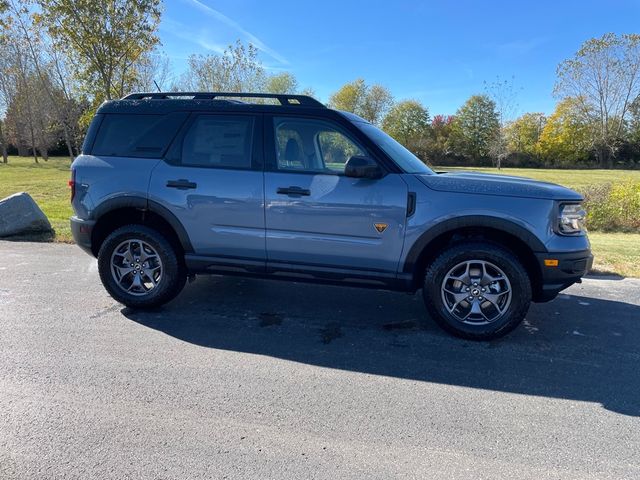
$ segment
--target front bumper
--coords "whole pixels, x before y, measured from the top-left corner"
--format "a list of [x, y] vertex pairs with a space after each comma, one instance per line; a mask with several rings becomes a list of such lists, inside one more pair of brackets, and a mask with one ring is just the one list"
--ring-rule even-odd
[[73, 237], [77, 245], [90, 255], [94, 256], [94, 253], [92, 249], [92, 240], [91, 242], [93, 227], [95, 226], [96, 222], [92, 220], [83, 220], [73, 216], [70, 220], [70, 225]]
[[[591, 270], [593, 263], [593, 256], [590, 250], [566, 253], [537, 253], [536, 256], [541, 273], [542, 271], [540, 288], [534, 294], [533, 300], [537, 302], [544, 302], [552, 300], [557, 296], [559, 292], [567, 288], [578, 281]], [[557, 260], [557, 266], [547, 266], [544, 260]]]

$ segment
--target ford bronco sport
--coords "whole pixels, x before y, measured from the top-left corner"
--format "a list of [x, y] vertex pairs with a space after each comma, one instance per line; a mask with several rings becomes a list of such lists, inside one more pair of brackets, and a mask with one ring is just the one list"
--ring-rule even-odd
[[516, 177], [469, 173], [437, 174], [386, 133], [353, 114], [332, 110], [308, 96], [237, 93], [142, 93], [103, 103], [92, 121], [80, 156], [72, 163], [72, 232], [78, 245], [98, 258], [99, 276], [112, 297], [128, 307], [144, 308], [162, 305], [177, 296], [189, 275], [204, 273], [251, 276], [415, 292], [421, 288], [428, 313], [446, 331], [467, 339], [493, 339], [514, 329], [525, 316], [531, 302], [547, 302], [583, 276], [593, 264], [579, 194], [561, 186]]

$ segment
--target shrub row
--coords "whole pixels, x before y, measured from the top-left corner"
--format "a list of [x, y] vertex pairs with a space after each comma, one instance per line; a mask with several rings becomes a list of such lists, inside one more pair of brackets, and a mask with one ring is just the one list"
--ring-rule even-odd
[[628, 181], [622, 183], [594, 185], [585, 188], [581, 192], [585, 197], [585, 205], [587, 212], [587, 229], [594, 231], [617, 232], [631, 232], [640, 233], [640, 182]]

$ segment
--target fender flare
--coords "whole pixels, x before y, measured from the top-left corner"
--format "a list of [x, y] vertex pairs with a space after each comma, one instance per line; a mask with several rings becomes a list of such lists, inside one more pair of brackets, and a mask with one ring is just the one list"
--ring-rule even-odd
[[467, 215], [446, 220], [437, 224], [422, 234], [414, 243], [411, 247], [404, 261], [403, 269], [403, 273], [413, 273], [422, 253], [434, 239], [443, 234], [467, 227], [485, 227], [504, 232], [512, 235], [523, 241], [533, 252], [545, 253], [547, 250], [543, 242], [528, 229], [509, 220], [496, 217], [479, 215]]
[[183, 225], [179, 220], [170, 210], [159, 203], [140, 196], [123, 196], [119, 197], [114, 197], [103, 202], [93, 210], [91, 217], [97, 221], [103, 216], [108, 213], [115, 210], [125, 208], [132, 208], [143, 211], [150, 211], [159, 216], [169, 224], [176, 234], [185, 253], [193, 253], [194, 250], [187, 232]]

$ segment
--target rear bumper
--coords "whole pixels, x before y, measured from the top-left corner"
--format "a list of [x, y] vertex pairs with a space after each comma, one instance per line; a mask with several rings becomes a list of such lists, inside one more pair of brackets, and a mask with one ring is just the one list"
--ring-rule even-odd
[[[534, 301], [541, 302], [549, 301], [555, 298], [559, 292], [579, 281], [585, 275], [589, 272], [592, 267], [593, 261], [593, 256], [589, 250], [567, 253], [540, 253], [536, 254], [537, 260], [542, 273], [540, 289], [534, 295]], [[558, 260], [557, 266], [545, 266], [545, 260]]]
[[93, 228], [96, 222], [92, 220], [83, 220], [73, 216], [70, 220], [70, 225], [73, 237], [77, 245], [90, 255], [94, 256], [91, 240]]

